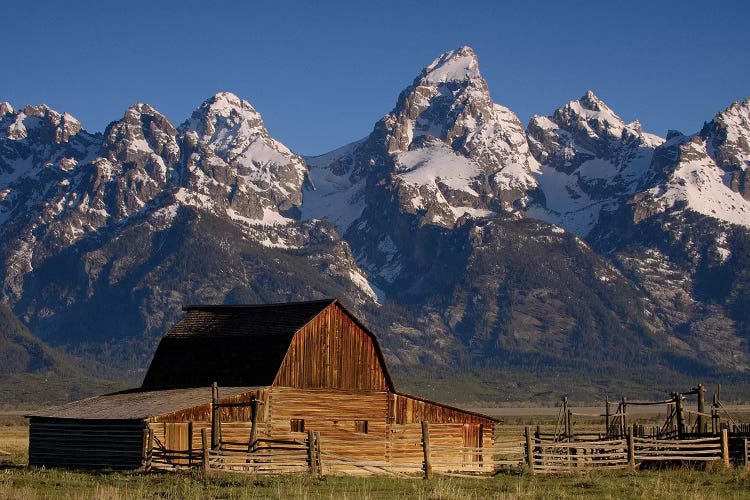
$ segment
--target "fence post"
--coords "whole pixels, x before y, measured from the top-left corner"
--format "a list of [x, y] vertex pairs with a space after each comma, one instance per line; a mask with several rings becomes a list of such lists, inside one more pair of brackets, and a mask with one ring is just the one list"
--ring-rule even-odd
[[207, 428], [203, 427], [205, 428], [201, 428], [202, 450], [203, 455], [202, 462], [204, 474], [208, 475], [210, 470], [210, 466], [209, 445]]
[[142, 470], [147, 471], [150, 469], [150, 464], [151, 446], [153, 442], [151, 438], [150, 439], [151, 433], [149, 426], [143, 429], [142, 444], [142, 465], [141, 463]]
[[319, 430], [314, 432], [315, 444], [315, 452], [316, 465], [319, 477], [323, 475], [323, 466], [321, 456], [320, 434]]
[[220, 440], [220, 409], [218, 405], [219, 402], [218, 385], [215, 381], [212, 386], [211, 424], [211, 449], [215, 450], [219, 448]]
[[627, 450], [628, 464], [630, 468], [635, 468], [635, 458], [634, 435], [634, 429], [632, 424], [628, 426], [627, 435]]
[[308, 430], [307, 434], [308, 448], [308, 456], [310, 473], [313, 477], [317, 477], [316, 451], [315, 448], [316, 448], [315, 435], [313, 430]]
[[728, 431], [725, 427], [721, 431], [721, 450], [722, 460], [725, 466], [728, 467], [730, 466], [729, 450], [728, 443]]
[[610, 432], [610, 402], [608, 396], [605, 396], [605, 437], [609, 438]]
[[526, 454], [526, 461], [527, 465], [532, 473], [533, 475], [534, 469], [534, 463], [533, 454], [534, 450], [532, 444], [532, 433], [531, 426], [526, 426], [525, 429]]
[[479, 463], [479, 467], [482, 468], [484, 459], [484, 451], [483, 434], [484, 428], [483, 424], [479, 424], [478, 433], [478, 437], [477, 442], [479, 450], [477, 457]]
[[698, 415], [697, 419], [698, 423], [698, 432], [702, 434], [706, 432], [706, 426], [704, 414], [705, 412], [705, 389], [702, 384], [698, 384], [697, 388], [698, 400]]
[[188, 466], [192, 468], [193, 462], [193, 456], [194, 452], [193, 445], [193, 422], [192, 420], [188, 422]]
[[421, 423], [422, 435], [423, 448], [424, 464], [424, 479], [432, 479], [432, 473], [431, 454], [429, 436], [429, 426], [428, 422], [423, 420]]
[[684, 431], [684, 417], [682, 405], [682, 394], [678, 393], [674, 393], [674, 398], [676, 407], [677, 429], [677, 439], [683, 439]]
[[251, 427], [248, 446], [248, 453], [254, 452], [256, 447], [257, 433], [257, 426], [258, 402], [255, 396], [251, 396]]
[[743, 444], [743, 454], [744, 464], [747, 468], [749, 466], [748, 461], [748, 439], [744, 437]]

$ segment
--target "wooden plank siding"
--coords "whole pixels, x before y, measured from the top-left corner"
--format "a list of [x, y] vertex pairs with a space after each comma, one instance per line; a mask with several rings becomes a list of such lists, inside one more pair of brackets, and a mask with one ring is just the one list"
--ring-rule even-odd
[[31, 417], [29, 433], [29, 466], [58, 467], [80, 469], [108, 469], [119, 470], [136, 469], [141, 466], [142, 456], [144, 422], [140, 420], [78, 420], [59, 418], [51, 418]]
[[[385, 456], [387, 434], [386, 409], [387, 393], [370, 391], [364, 392], [321, 389], [301, 389], [281, 387], [274, 387], [270, 392], [265, 422], [266, 426], [266, 437], [284, 440], [291, 439], [304, 440], [309, 429], [320, 432], [321, 450], [352, 459], [365, 460], [383, 460]], [[304, 432], [291, 432], [291, 419], [304, 419]], [[357, 432], [355, 421], [367, 421], [367, 433]]]
[[385, 391], [389, 388], [384, 370], [372, 339], [338, 304], [332, 304], [314, 318], [296, 333], [272, 385], [302, 388], [325, 388], [349, 390]]
[[[176, 422], [199, 421], [210, 421], [211, 417], [211, 403], [201, 405], [169, 413], [154, 416], [149, 419], [150, 422]], [[266, 401], [268, 389], [259, 389], [231, 395], [232, 396], [221, 397], [221, 388], [219, 388], [220, 393], [219, 404], [249, 403], [252, 397], [262, 402]], [[250, 421], [250, 415], [251, 411], [249, 406], [240, 406], [236, 407], [224, 407], [220, 408], [220, 422], [237, 422]], [[261, 417], [263, 414], [265, 405], [261, 404], [258, 408]]]
[[495, 424], [496, 420], [485, 416], [412, 396], [395, 393], [390, 393], [389, 398], [390, 417], [394, 423], [399, 424], [418, 423], [422, 421], [427, 421], [431, 423], [467, 423], [484, 424], [489, 427]]

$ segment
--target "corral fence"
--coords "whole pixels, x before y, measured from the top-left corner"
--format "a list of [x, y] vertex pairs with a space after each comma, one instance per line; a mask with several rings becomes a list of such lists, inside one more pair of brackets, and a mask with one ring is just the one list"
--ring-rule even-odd
[[510, 437], [498, 438], [491, 447], [465, 447], [443, 444], [437, 439], [430, 440], [430, 426], [424, 421], [421, 439], [405, 438], [378, 441], [368, 440], [368, 446], [381, 445], [387, 449], [386, 459], [381, 455], [351, 454], [346, 451], [358, 446], [355, 440], [320, 435], [318, 431], [308, 431], [306, 439], [292, 440], [256, 439], [251, 442], [246, 440], [224, 441], [213, 447], [207, 428], [200, 428], [200, 445], [194, 450], [178, 452], [167, 450], [157, 442], [153, 444], [146, 468], [165, 469], [200, 467], [207, 473], [222, 471], [255, 474], [311, 474], [315, 476], [336, 474], [357, 475], [384, 475], [400, 477], [431, 477], [433, 473], [458, 476], [485, 477], [502, 471], [519, 470], [523, 467], [536, 474], [573, 473], [596, 469], [617, 469], [645, 467], [651, 464], [673, 464], [686, 465], [715, 461], [728, 465], [748, 465], [749, 442], [747, 438], [730, 436], [726, 428], [718, 436], [689, 439], [659, 439], [638, 437], [629, 426], [625, 438], [611, 438], [597, 439], [593, 436], [576, 436], [554, 439], [526, 427], [525, 440]]
[[[626, 437], [621, 439], [581, 440], [570, 439], [566, 441], [559, 441], [543, 438], [532, 432], [532, 427], [526, 427], [526, 444], [525, 457], [528, 468], [535, 473], [560, 473], [582, 471], [588, 469], [611, 469], [634, 468], [651, 463], [674, 463], [691, 464], [697, 462], [720, 461], [729, 467], [731, 456], [730, 442], [727, 429], [723, 429], [719, 436], [693, 439], [657, 439], [636, 437], [631, 426], [626, 433]], [[746, 438], [736, 440], [735, 455], [743, 454], [742, 459], [733, 462], [747, 465], [748, 443]]]
[[359, 475], [384, 475], [402, 477], [431, 477], [433, 473], [462, 476], [485, 477], [504, 469], [518, 470], [523, 466], [524, 454], [521, 440], [509, 438], [494, 442], [493, 446], [473, 447], [449, 445], [442, 441], [439, 433], [431, 432], [429, 422], [421, 422], [421, 438], [405, 437], [379, 440], [367, 439], [367, 446], [372, 449], [379, 446], [388, 452], [384, 454], [352, 452], [358, 448], [358, 442], [347, 437], [321, 436], [318, 431], [309, 430], [305, 439], [293, 440], [255, 439], [251, 441], [225, 441], [213, 442], [208, 428], [200, 427], [200, 440], [195, 449], [184, 451], [170, 451], [148, 431], [144, 431], [144, 444], [148, 440], [145, 469], [158, 469], [201, 468], [207, 473], [218, 471], [254, 474], [311, 474], [315, 476], [334, 474]]

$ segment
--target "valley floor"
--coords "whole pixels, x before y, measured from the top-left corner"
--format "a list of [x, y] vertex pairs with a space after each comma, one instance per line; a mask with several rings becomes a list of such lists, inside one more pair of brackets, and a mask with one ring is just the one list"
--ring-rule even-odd
[[417, 478], [413, 479], [330, 477], [315, 479], [305, 476], [289, 476], [257, 477], [227, 474], [207, 479], [198, 474], [152, 473], [95, 473], [25, 468], [28, 452], [28, 428], [20, 425], [0, 426], [0, 449], [11, 453], [10, 458], [0, 465], [0, 499], [141, 499], [152, 498], [169, 499], [242, 498], [379, 499], [454, 499], [521, 498], [714, 498], [719, 499], [750, 498], [750, 471], [746, 469], [697, 471], [687, 470], [622, 472], [559, 476], [535, 476], [528, 474], [503, 474], [487, 479], [463, 479], [440, 477], [427, 481]]

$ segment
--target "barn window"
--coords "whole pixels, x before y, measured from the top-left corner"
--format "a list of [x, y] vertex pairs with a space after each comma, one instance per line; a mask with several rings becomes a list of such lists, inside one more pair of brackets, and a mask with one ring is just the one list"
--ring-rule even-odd
[[355, 420], [354, 424], [354, 428], [355, 432], [360, 433], [367, 434], [368, 432], [368, 421], [366, 420]]
[[290, 422], [290, 428], [291, 432], [304, 432], [305, 430], [305, 423], [304, 419], [291, 419]]

